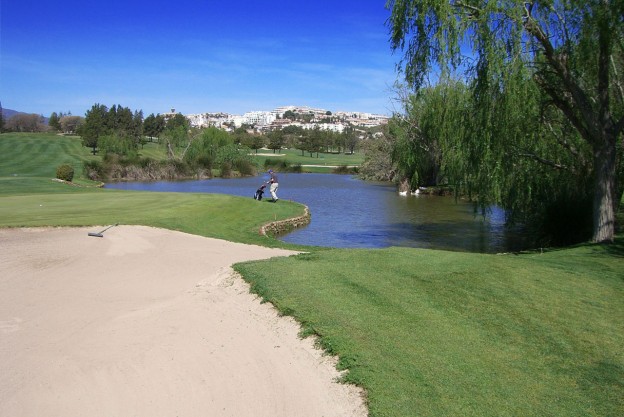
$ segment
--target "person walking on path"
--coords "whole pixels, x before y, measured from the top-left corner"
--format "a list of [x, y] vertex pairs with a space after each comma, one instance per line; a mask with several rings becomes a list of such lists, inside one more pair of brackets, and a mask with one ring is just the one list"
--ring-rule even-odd
[[271, 201], [276, 202], [278, 201], [277, 193], [278, 187], [278, 180], [277, 176], [271, 168], [268, 172], [270, 174], [270, 178], [269, 182], [270, 186], [270, 192], [272, 196], [273, 200]]

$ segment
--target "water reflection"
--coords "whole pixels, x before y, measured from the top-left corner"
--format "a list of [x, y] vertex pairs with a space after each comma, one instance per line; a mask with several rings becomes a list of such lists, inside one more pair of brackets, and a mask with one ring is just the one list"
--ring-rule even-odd
[[[280, 173], [279, 199], [293, 200], [307, 205], [313, 215], [310, 225], [282, 237], [283, 241], [305, 245], [356, 248], [374, 248], [398, 246], [492, 253], [524, 249], [524, 240], [521, 234], [508, 230], [504, 224], [504, 214], [501, 209], [493, 208], [488, 216], [475, 215], [471, 204], [456, 201], [452, 198], [431, 196], [399, 196], [394, 186], [383, 183], [365, 182], [350, 176], [326, 174], [288, 174]], [[221, 179], [175, 182], [140, 182], [109, 184], [107, 188], [138, 190], [180, 192], [204, 192], [237, 195], [252, 198], [255, 191], [267, 178], [263, 177]]]

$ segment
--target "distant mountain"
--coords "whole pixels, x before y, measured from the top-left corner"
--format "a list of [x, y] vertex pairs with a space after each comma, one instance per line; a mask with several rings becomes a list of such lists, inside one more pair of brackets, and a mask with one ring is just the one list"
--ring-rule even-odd
[[[5, 108], [2, 108], [2, 114], [5, 121], [17, 114], [33, 114], [31, 113], [23, 112]], [[44, 124], [48, 125], [49, 118], [47, 117], [43, 117], [44, 121]]]
[[5, 120], [9, 119], [11, 117], [16, 114], [22, 113], [24, 112], [21, 112], [5, 108], [2, 108], [2, 114]]

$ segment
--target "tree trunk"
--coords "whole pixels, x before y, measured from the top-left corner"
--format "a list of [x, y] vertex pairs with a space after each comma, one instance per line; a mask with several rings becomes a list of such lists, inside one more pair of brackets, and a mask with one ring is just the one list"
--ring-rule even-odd
[[600, 144], [594, 147], [594, 182], [593, 223], [593, 236], [592, 240], [595, 242], [613, 242], [615, 230], [615, 222], [616, 192], [615, 188], [616, 174], [616, 144], [615, 137], [610, 137], [613, 135], [605, 134], [605, 137]]
[[169, 141], [167, 141], [167, 146], [168, 156], [170, 160], [172, 160], [176, 157], [175, 156], [174, 152]]

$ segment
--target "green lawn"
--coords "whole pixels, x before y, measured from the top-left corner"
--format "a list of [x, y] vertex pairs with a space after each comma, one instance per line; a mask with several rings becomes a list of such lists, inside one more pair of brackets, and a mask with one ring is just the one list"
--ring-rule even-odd
[[286, 314], [295, 316], [304, 326], [305, 332], [321, 336], [321, 345], [341, 358], [342, 366], [351, 369], [347, 379], [367, 388], [370, 416], [624, 416], [624, 238], [612, 246], [590, 245], [538, 254], [512, 255], [489, 255], [400, 248], [377, 250], [325, 250], [288, 258], [240, 264], [235, 266], [260, 294]]
[[[296, 203], [282, 200], [277, 204], [270, 203], [266, 200], [259, 202], [249, 198], [214, 194], [133, 192], [92, 188], [88, 189], [53, 183], [49, 180], [12, 183], [0, 178], [1, 197], [0, 212], [0, 227], [47, 226], [75, 226], [119, 224], [138, 224], [159, 227], [238, 242], [275, 246], [283, 246], [278, 240], [259, 235], [259, 227], [276, 219], [285, 219], [303, 214], [303, 207]], [[32, 193], [17, 191], [12, 195], [4, 192], [8, 182], [11, 187], [27, 189], [32, 186]]]
[[266, 159], [277, 161], [288, 161], [291, 165], [299, 164], [303, 166], [305, 171], [329, 172], [333, 168], [325, 169], [315, 169], [312, 167], [305, 167], [309, 165], [316, 165], [332, 167], [337, 166], [357, 166], [361, 165], [364, 159], [364, 155], [360, 153], [348, 154], [319, 153], [318, 158], [315, 152], [312, 157], [307, 152], [302, 156], [300, 150], [292, 149], [284, 149], [275, 154], [270, 150], [259, 150], [256, 159], [262, 168]]
[[156, 160], [164, 160], [167, 156], [165, 149], [157, 143], [153, 142], [148, 142], [141, 146], [138, 151], [139, 156], [149, 158]]
[[[340, 366], [351, 370], [345, 379], [365, 387], [371, 416], [623, 416], [624, 408], [624, 236], [619, 235], [615, 245], [584, 245], [567, 249], [516, 255], [491, 255], [399, 248], [377, 250], [301, 248], [308, 252], [299, 256], [235, 265], [255, 291], [303, 324], [305, 334], [319, 334], [321, 346], [340, 357]], [[71, 163], [76, 167], [91, 157], [87, 148], [80, 147], [80, 139], [37, 134], [0, 134], [0, 227], [130, 224], [142, 224], [235, 241], [273, 246], [287, 246], [277, 240], [257, 235], [260, 224], [301, 214], [303, 207], [293, 202], [267, 203], [239, 197], [205, 194], [131, 192], [61, 184], [51, 180], [59, 163]]]
[[55, 178], [56, 169], [59, 165], [67, 163], [73, 166], [77, 177], [82, 174], [82, 162], [101, 157], [90, 155], [90, 148], [83, 147], [80, 137], [67, 137], [54, 134], [7, 133], [0, 135], [0, 178], [7, 177], [40, 177]]
[[[258, 202], [250, 198], [211, 194], [132, 192], [97, 188], [94, 183], [79, 177], [82, 173], [82, 161], [100, 156], [91, 156], [88, 148], [82, 147], [79, 138], [42, 134], [1, 134], [0, 139], [0, 227], [35, 226], [78, 226], [119, 224], [139, 224], [160, 227], [239, 242], [254, 243], [272, 246], [283, 245], [275, 239], [258, 235], [259, 226], [272, 221], [289, 218], [303, 214], [303, 206], [293, 202], [281, 201], [277, 204], [271, 204], [266, 200]], [[73, 164], [77, 178], [73, 181], [84, 186], [74, 186], [53, 181], [57, 166], [63, 163]]]
[[[307, 152], [302, 156], [300, 150], [294, 149], [283, 149], [274, 153], [272, 150], [260, 149], [258, 152], [252, 151], [260, 167], [264, 167], [264, 162], [267, 158], [277, 161], [285, 160], [292, 164], [329, 166], [327, 167], [340, 166], [360, 166], [364, 160], [364, 155], [360, 151], [353, 154], [335, 153], [315, 153], [311, 156]], [[166, 153], [164, 148], [157, 143], [149, 142], [139, 149], [140, 156], [147, 157], [158, 160], [166, 158]], [[305, 170], [310, 170], [310, 167]]]

